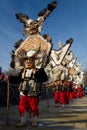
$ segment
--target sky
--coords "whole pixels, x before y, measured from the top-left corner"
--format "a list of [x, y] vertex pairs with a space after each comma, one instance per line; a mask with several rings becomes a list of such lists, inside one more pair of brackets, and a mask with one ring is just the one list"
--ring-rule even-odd
[[[69, 38], [73, 38], [73, 40], [74, 40], [70, 49], [78, 59], [76, 60], [82, 64], [82, 68], [85, 69], [87, 68], [87, 0], [57, 0], [58, 4], [56, 8], [55, 9], [45, 21], [43, 24], [43, 31], [40, 33], [44, 34], [44, 33], [48, 34], [52, 37], [53, 43], [53, 49], [59, 49], [58, 42], [61, 41], [63, 45]], [[27, 14], [30, 18], [34, 20], [38, 18], [38, 13], [43, 9], [47, 7], [47, 4], [53, 2], [50, 0], [0, 0], [0, 68], [1, 66], [3, 70], [7, 70], [10, 69], [11, 56], [10, 54], [13, 49], [14, 49], [14, 45], [17, 41], [21, 39], [21, 38], [24, 39], [26, 38], [22, 35], [22, 30], [23, 24], [18, 21], [15, 16], [16, 13], [22, 13]]]

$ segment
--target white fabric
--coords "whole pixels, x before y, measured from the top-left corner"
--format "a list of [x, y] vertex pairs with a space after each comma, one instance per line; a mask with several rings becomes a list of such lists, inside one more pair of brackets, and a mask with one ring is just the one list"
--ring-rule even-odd
[[25, 77], [31, 77], [33, 69], [28, 69], [27, 68]]
[[36, 50], [31, 50], [27, 52], [27, 57], [32, 57], [36, 52]]

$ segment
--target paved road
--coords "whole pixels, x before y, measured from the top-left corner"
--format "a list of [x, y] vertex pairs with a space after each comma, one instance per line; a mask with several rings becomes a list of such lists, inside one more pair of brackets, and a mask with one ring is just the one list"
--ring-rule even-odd
[[[49, 107], [47, 107], [47, 102], [46, 100], [42, 101], [40, 101], [40, 107], [39, 105], [40, 110], [40, 114], [41, 113], [38, 119], [39, 125], [40, 126], [32, 128], [28, 123], [26, 127], [21, 128], [17, 128], [15, 127], [16, 125], [20, 120], [18, 111], [17, 106], [10, 106], [9, 111], [9, 116], [7, 116], [7, 111], [6, 107], [1, 107], [0, 110], [0, 130], [18, 130], [16, 129], [23, 130], [54, 130], [87, 130], [87, 96], [82, 97], [84, 98], [78, 99], [73, 99], [68, 106], [67, 104], [65, 108], [59, 107], [55, 107], [55, 105], [53, 99], [50, 99], [49, 102]], [[10, 118], [7, 118], [8, 117]]]

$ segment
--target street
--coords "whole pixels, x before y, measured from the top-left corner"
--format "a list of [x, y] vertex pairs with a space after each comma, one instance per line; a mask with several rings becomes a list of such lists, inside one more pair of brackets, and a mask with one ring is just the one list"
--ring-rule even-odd
[[[46, 130], [65, 130], [86, 130], [87, 128], [87, 96], [85, 96], [82, 98], [73, 99], [67, 106], [66, 104], [64, 108], [60, 107], [55, 107], [54, 100], [52, 98], [48, 100], [41, 100], [40, 103], [39, 107], [40, 109], [40, 114], [38, 120], [38, 126], [36, 127], [31, 127], [28, 121], [27, 126], [20, 128], [16, 128], [16, 124], [19, 123], [20, 119], [17, 106], [15, 105], [11, 105], [8, 110], [6, 107], [1, 107], [0, 110], [0, 130], [11, 130], [9, 129], [18, 130], [16, 129], [23, 130]], [[49, 108], [47, 105], [49, 101]]]

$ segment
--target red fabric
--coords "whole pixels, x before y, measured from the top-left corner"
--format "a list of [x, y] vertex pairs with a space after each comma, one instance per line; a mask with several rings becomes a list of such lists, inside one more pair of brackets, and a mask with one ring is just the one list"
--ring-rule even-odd
[[38, 107], [39, 103], [39, 97], [37, 96], [22, 96], [21, 94], [20, 99], [19, 106], [18, 106], [21, 117], [25, 112], [32, 112], [34, 116], [38, 116], [39, 115], [39, 111]]
[[78, 91], [77, 94], [78, 98], [82, 98], [83, 95], [82, 90], [83, 92], [83, 87], [79, 86], [81, 87], [78, 87]]
[[73, 84], [73, 98], [77, 98], [77, 86], [74, 86]]
[[64, 92], [61, 91], [60, 94], [60, 102], [61, 104], [65, 104], [65, 97]]
[[82, 98], [83, 94], [82, 95], [82, 91], [78, 91], [78, 95], [77, 93], [78, 97], [78, 98]]
[[54, 93], [54, 98], [55, 104], [58, 103], [59, 103], [60, 97], [60, 92], [56, 91]]
[[69, 91], [65, 91], [64, 93], [65, 97], [65, 103], [68, 104], [69, 104]]
[[73, 99], [73, 92], [69, 92], [69, 99]]
[[73, 91], [73, 98], [77, 98], [77, 92], [75, 91]]
[[82, 89], [80, 88], [78, 88], [78, 90], [77, 94], [78, 98], [82, 98], [83, 94], [82, 93]]

